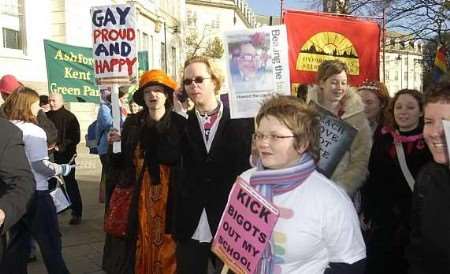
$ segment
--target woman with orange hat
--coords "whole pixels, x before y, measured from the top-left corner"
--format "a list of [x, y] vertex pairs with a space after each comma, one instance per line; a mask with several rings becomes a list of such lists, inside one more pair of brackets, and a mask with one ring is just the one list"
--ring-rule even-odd
[[[172, 111], [174, 90], [177, 84], [161, 70], [152, 70], [144, 73], [141, 77], [138, 89], [133, 96], [134, 101], [144, 108], [135, 115], [131, 116], [125, 121], [121, 136], [116, 130], [112, 130], [108, 136], [109, 142], [122, 141], [122, 153], [111, 155], [111, 169], [108, 175], [108, 180], [117, 183], [116, 187], [132, 186], [133, 191], [128, 218], [128, 226], [125, 237], [108, 236], [105, 243], [103, 267], [107, 273], [152, 273], [171, 274], [176, 272], [175, 253], [175, 243], [172, 239], [172, 214], [174, 174], [179, 158], [181, 132], [185, 125], [185, 118]], [[112, 197], [110, 207], [114, 206]]]

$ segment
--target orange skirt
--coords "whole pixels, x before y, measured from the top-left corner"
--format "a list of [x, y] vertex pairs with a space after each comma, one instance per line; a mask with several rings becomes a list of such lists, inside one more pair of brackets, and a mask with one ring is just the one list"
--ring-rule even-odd
[[136, 251], [135, 274], [176, 274], [175, 243], [170, 234], [165, 234], [166, 213], [169, 185], [170, 167], [161, 165], [160, 170], [160, 185], [152, 185], [150, 177], [147, 170], [144, 175], [139, 196], [138, 211], [139, 216], [138, 225], [138, 233]]

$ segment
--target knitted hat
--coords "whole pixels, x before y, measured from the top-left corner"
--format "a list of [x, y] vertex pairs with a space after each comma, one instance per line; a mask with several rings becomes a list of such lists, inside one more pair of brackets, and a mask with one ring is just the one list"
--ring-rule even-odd
[[166, 91], [173, 92], [176, 88], [176, 82], [169, 77], [164, 71], [160, 70], [151, 70], [144, 73], [141, 77], [139, 83], [139, 89], [135, 92], [133, 96], [133, 100], [140, 106], [144, 106], [145, 103], [143, 97], [143, 90], [147, 87], [154, 85], [160, 85], [165, 87]]
[[11, 94], [18, 88], [22, 86], [22, 84], [18, 82], [16, 78], [12, 75], [4, 75], [0, 80], [0, 92], [3, 93], [10, 95]]

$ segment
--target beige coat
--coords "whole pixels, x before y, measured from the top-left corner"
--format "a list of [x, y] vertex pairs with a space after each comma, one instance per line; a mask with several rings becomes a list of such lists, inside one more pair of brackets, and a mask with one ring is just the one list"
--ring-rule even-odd
[[[332, 175], [331, 180], [335, 182], [346, 190], [348, 194], [352, 195], [357, 190], [361, 187], [368, 174], [368, 165], [372, 143], [372, 136], [369, 124], [364, 112], [364, 106], [359, 96], [350, 88], [347, 93], [347, 98], [344, 107], [345, 111], [341, 119], [357, 129], [358, 131], [349, 150], [345, 154]], [[326, 109], [323, 105], [320, 104], [318, 99], [319, 93], [319, 87], [317, 86], [308, 90], [307, 99], [307, 103], [312, 102]]]

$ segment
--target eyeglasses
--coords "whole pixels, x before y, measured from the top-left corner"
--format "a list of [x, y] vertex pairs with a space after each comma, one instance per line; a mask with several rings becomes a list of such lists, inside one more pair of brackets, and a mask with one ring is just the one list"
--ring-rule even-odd
[[205, 79], [210, 79], [210, 77], [206, 77], [198, 76], [191, 79], [185, 79], [183, 80], [183, 84], [186, 86], [191, 85], [194, 81], [197, 84], [202, 84]]
[[239, 58], [244, 61], [258, 61], [260, 60], [260, 56], [259, 55], [243, 54], [239, 57]]
[[254, 133], [253, 136], [253, 140], [260, 142], [266, 139], [266, 137], [268, 141], [274, 143], [282, 141], [284, 139], [297, 137], [293, 135], [289, 136], [284, 136], [272, 134], [267, 135], [260, 133]]

